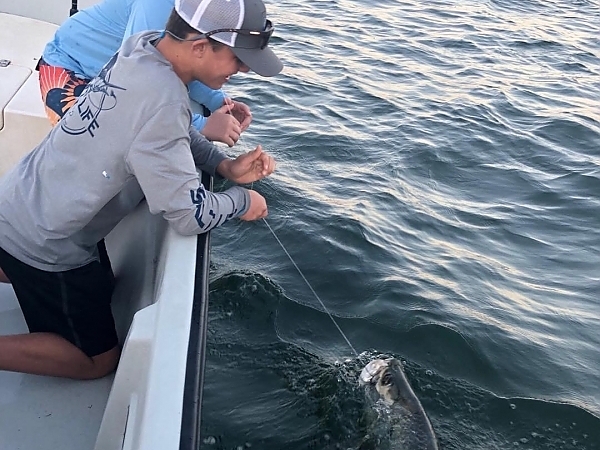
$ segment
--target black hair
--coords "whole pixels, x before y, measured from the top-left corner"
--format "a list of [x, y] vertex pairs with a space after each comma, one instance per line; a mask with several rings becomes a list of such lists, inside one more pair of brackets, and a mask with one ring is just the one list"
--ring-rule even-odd
[[[165, 26], [165, 31], [176, 39], [182, 40], [187, 39], [190, 34], [195, 35], [199, 34], [200, 32], [194, 28], [189, 25], [177, 12], [174, 7], [173, 8]], [[210, 37], [207, 38], [214, 49], [216, 49], [221, 46], [226, 45], [215, 40]]]
[[186, 39], [189, 34], [196, 34], [199, 32], [193, 28], [184, 20], [181, 17], [176, 11], [175, 8], [173, 8], [167, 22], [165, 27], [166, 31], [173, 35], [177, 38], [182, 39]]

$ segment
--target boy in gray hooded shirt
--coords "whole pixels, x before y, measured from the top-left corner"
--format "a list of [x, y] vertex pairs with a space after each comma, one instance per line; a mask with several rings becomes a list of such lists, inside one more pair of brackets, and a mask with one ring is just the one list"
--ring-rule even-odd
[[250, 183], [271, 174], [276, 164], [260, 147], [235, 159], [230, 159], [191, 126], [191, 114], [186, 86], [191, 80], [198, 80], [217, 90], [236, 72], [252, 70], [268, 77], [279, 72], [283, 66], [267, 46], [272, 30], [261, 0], [177, 0], [165, 33], [144, 32], [131, 37], [86, 89], [77, 102], [39, 145], [16, 165], [0, 182], [0, 280], [12, 282], [29, 328], [29, 335], [0, 336], [0, 369], [75, 378], [98, 378], [114, 370], [120, 353], [110, 306], [111, 287], [107, 273], [98, 261], [96, 244], [145, 197], [151, 213], [162, 215], [177, 232], [188, 235], [206, 232], [230, 219], [256, 220], [268, 215], [265, 199], [255, 191], [235, 186], [221, 193], [206, 191], [200, 181], [197, 168], [239, 183]]

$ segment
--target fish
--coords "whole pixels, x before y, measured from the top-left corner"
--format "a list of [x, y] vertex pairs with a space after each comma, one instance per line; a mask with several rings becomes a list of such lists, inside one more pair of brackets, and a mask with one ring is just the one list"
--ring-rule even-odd
[[387, 421], [385, 429], [389, 436], [389, 445], [391, 449], [414, 450], [438, 450], [438, 442], [429, 418], [406, 378], [401, 362], [394, 358], [372, 360], [362, 370], [359, 380], [359, 385], [364, 387], [368, 398], [373, 402], [373, 407], [378, 409], [378, 419]]

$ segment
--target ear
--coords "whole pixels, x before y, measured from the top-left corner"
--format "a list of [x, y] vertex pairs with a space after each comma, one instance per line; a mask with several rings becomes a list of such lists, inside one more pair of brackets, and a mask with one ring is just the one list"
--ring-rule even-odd
[[202, 40], [192, 41], [191, 46], [191, 50], [193, 55], [197, 57], [202, 58], [206, 52], [207, 52], [210, 45], [209, 41], [206, 39], [200, 39]]

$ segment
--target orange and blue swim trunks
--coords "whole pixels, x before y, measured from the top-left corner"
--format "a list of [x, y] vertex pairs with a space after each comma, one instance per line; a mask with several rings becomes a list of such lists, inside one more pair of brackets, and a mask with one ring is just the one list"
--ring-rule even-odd
[[41, 93], [47, 115], [52, 125], [55, 126], [62, 117], [75, 103], [91, 79], [84, 79], [77, 77], [73, 71], [59, 67], [49, 65], [42, 59], [39, 60], [39, 80]]

